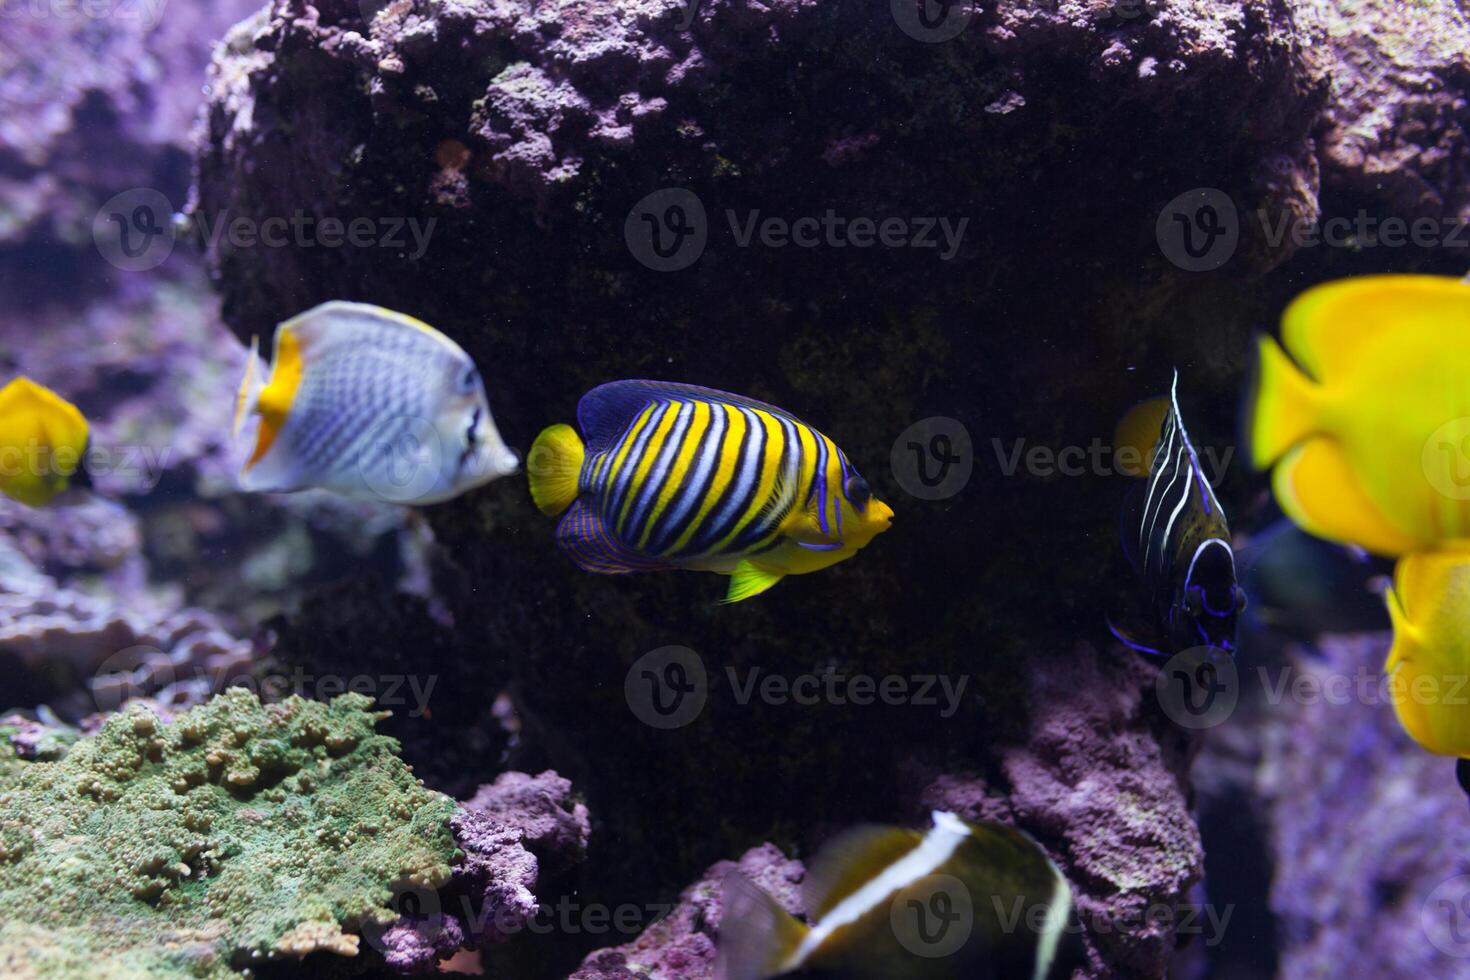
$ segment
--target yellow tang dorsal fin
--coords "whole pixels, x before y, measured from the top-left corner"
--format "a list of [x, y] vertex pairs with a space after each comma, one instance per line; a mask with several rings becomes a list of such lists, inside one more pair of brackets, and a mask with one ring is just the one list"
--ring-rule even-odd
[[847, 831], [828, 842], [810, 864], [802, 888], [803, 902], [812, 920], [817, 920], [916, 847], [924, 837], [921, 833], [900, 828], [877, 826], [860, 826]]
[[1171, 399], [1166, 396], [1158, 396], [1139, 403], [1125, 413], [1115, 429], [1113, 442], [1116, 466], [1119, 472], [1128, 476], [1145, 477], [1150, 474], [1153, 457], [1162, 432], [1163, 424], [1172, 407]]
[[261, 418], [256, 445], [244, 467], [247, 471], [269, 452], [288, 416], [305, 369], [299, 342], [289, 324], [281, 326], [276, 333], [270, 379], [258, 396], [256, 409]]
[[1312, 288], [1293, 300], [1283, 315], [1281, 336], [1286, 347], [1297, 362], [1318, 381], [1327, 382], [1364, 357], [1364, 348], [1388, 345], [1390, 336], [1419, 338], [1406, 343], [1463, 344], [1470, 318], [1470, 285], [1457, 278], [1422, 275], [1374, 275], [1332, 282]]

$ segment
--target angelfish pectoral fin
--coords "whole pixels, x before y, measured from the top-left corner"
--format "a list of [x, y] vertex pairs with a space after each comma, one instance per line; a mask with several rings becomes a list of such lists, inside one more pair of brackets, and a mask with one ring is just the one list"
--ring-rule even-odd
[[740, 562], [732, 574], [729, 588], [723, 602], [727, 604], [741, 601], [756, 596], [772, 587], [784, 577], [783, 573], [761, 569], [746, 559]]
[[1106, 623], [1109, 631], [1113, 637], [1132, 650], [1154, 656], [1167, 657], [1168, 653], [1138, 639], [1133, 635], [1134, 631], [1121, 628], [1114, 623], [1111, 618], [1107, 618]]

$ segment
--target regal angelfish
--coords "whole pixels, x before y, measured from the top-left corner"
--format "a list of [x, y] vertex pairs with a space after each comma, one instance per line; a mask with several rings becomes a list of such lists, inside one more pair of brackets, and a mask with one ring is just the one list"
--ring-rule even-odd
[[269, 381], [258, 382], [255, 346], [237, 400], [235, 433], [250, 416], [260, 417], [254, 447], [239, 478], [243, 489], [283, 493], [316, 487], [351, 497], [419, 505], [437, 503], [517, 470], [519, 458], [504, 445], [493, 421], [481, 377], [471, 358], [449, 338], [421, 321], [380, 307], [337, 301], [317, 306], [277, 327]]
[[935, 812], [928, 832], [882, 827], [853, 829], [825, 846], [811, 863], [801, 891], [811, 924], [800, 922], [738, 872], [726, 878], [717, 970], [719, 980], [762, 980], [773, 977], [807, 977], [839, 980], [1067, 980], [1086, 959], [1070, 885], [1047, 855], [1023, 832], [997, 823], [969, 823], [949, 812]]
[[586, 442], [567, 424], [545, 429], [533, 445], [529, 467], [531, 492], [540, 510], [552, 517], [566, 512], [558, 528], [559, 544], [581, 568], [603, 574], [683, 569], [712, 571], [732, 577], [725, 602], [740, 601], [765, 591], [786, 575], [813, 572], [849, 558], [889, 526], [892, 515], [832, 440], [782, 409], [744, 397], [690, 385], [632, 380], [599, 385], [580, 400], [577, 417]]
[[1146, 482], [1133, 488], [1125, 505], [1121, 528], [1125, 554], [1145, 585], [1155, 621], [1134, 635], [1113, 628], [1114, 634], [1129, 646], [1165, 656], [1193, 647], [1209, 647], [1234, 653], [1238, 618], [1247, 600], [1237, 583], [1234, 552], [1226, 516], [1202, 467], [1184, 426], [1177, 399], [1178, 376], [1176, 372], [1168, 399], [1158, 399], [1137, 407], [1120, 426], [1120, 435], [1134, 420], [1161, 417], [1154, 440], [1145, 443]]

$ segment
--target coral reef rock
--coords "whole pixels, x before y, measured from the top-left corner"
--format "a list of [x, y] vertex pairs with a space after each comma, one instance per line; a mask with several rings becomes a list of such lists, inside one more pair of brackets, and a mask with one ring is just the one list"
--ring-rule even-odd
[[251, 694], [235, 689], [164, 724], [150, 711], [135, 705], [109, 719], [95, 735], [76, 742], [58, 761], [11, 765], [0, 785], [0, 905], [27, 913], [0, 920], [0, 971], [8, 976], [71, 975], [228, 977], [247, 975], [250, 964], [322, 952], [354, 957], [364, 925], [387, 925], [397, 917], [387, 906], [395, 890], [438, 887], [449, 879], [456, 850], [449, 826], [454, 801], [423, 788], [395, 754], [396, 744], [375, 732], [367, 698], [347, 694], [328, 704], [295, 699], [265, 707]]
[[1398, 725], [1381, 672], [1388, 651], [1387, 635], [1323, 638], [1316, 653], [1293, 657], [1288, 691], [1298, 692], [1284, 701], [1276, 724], [1264, 726], [1254, 791], [1268, 803], [1268, 843], [1274, 869], [1269, 902], [1277, 917], [1281, 945], [1279, 977], [1331, 976], [1358, 978], [1470, 975], [1470, 944], [1464, 940], [1470, 887], [1470, 810], [1456, 780], [1454, 760], [1426, 754]]
[[1152, 693], [1158, 667], [1130, 654], [1116, 655], [1081, 652], [1066, 674], [1042, 674], [1037, 677], [1031, 728], [1024, 743], [997, 747], [1002, 779], [994, 781], [950, 774], [936, 778], [921, 797], [925, 807], [953, 810], [966, 818], [1000, 820], [1026, 829], [1050, 852], [1071, 882], [1096, 976], [1164, 977], [1174, 944], [1178, 912], [1203, 873], [1203, 851], [1187, 798], [1187, 739], [1160, 714]]
[[788, 859], [774, 844], [765, 844], [748, 850], [738, 861], [722, 861], [711, 867], [699, 881], [683, 891], [677, 906], [628, 944], [590, 954], [570, 980], [711, 980], [714, 976], [716, 945], [723, 911], [722, 883], [727, 875], [737, 870], [767, 892], [786, 910], [799, 916], [804, 912], [798, 888], [806, 870], [799, 861]]

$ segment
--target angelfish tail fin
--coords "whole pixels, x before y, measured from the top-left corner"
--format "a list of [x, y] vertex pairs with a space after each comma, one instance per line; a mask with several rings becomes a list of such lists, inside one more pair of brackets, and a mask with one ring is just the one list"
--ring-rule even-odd
[[732, 871], [723, 881], [723, 913], [720, 925], [716, 980], [763, 980], [789, 971], [791, 959], [808, 933], [808, 928], [780, 906], [767, 894], [742, 874]]
[[581, 472], [586, 454], [586, 448], [581, 438], [571, 426], [558, 423], [543, 430], [533, 443], [527, 462], [527, 469], [532, 497], [538, 508], [547, 516], [556, 516], [567, 510], [578, 496]]
[[1245, 437], [1251, 463], [1258, 469], [1265, 469], [1317, 430], [1320, 394], [1318, 387], [1292, 360], [1272, 337], [1262, 334], [1257, 339], [1258, 351], [1252, 383], [1248, 390], [1244, 416], [1246, 420]]
[[256, 410], [259, 395], [265, 384], [260, 368], [259, 345], [258, 336], [253, 336], [244, 375], [237, 392], [235, 410], [231, 429], [232, 439], [238, 439], [247, 417]]

